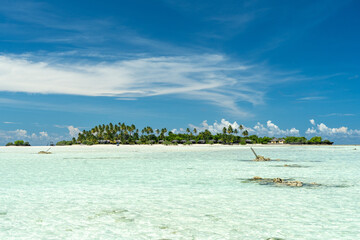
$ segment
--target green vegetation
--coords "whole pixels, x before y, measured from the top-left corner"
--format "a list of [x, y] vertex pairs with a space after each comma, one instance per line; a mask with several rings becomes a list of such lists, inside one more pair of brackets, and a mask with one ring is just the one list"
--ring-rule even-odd
[[306, 138], [304, 137], [299, 137], [289, 136], [285, 138], [285, 143], [291, 144], [291, 143], [295, 144], [293, 143], [298, 144], [306, 144], [308, 142]]
[[5, 145], [7, 146], [30, 146], [29, 142], [25, 142], [22, 140], [18, 140], [14, 142], [15, 143], [10, 142]]
[[334, 143], [328, 140], [322, 140], [322, 137], [318, 136], [315, 136], [308, 140], [304, 137], [296, 137], [290, 136], [292, 137], [287, 137], [285, 138], [285, 142], [289, 144], [320, 144], [331, 145]]
[[[267, 144], [274, 138], [266, 137], [268, 136], [261, 137], [254, 135], [249, 136], [249, 132], [241, 124], [238, 129], [234, 129], [231, 125], [222, 129], [222, 133], [212, 134], [209, 130], [199, 131], [196, 128], [192, 129], [187, 128], [185, 132], [176, 134], [164, 128], [155, 130], [149, 126], [145, 127], [141, 130], [136, 128], [135, 124], [129, 125], [122, 123], [115, 124], [111, 123], [107, 125], [99, 125], [89, 130], [83, 130], [78, 136], [70, 141], [60, 141], [55, 145], [61, 145], [84, 144], [88, 145], [99, 144], [162, 144], [166, 145], [189, 144], [212, 144], [216, 143], [225, 144], [243, 144], [243, 145], [251, 143], [258, 144]], [[321, 137], [314, 137], [308, 141], [305, 137], [284, 137], [285, 143], [292, 144], [333, 144], [328, 140], [322, 141]]]
[[316, 137], [312, 137], [308, 142], [310, 144], [320, 144], [322, 142], [322, 138], [319, 136], [314, 136]]
[[60, 141], [55, 144], [58, 146], [72, 145], [73, 143], [73, 141], [69, 141], [63, 140], [64, 141]]

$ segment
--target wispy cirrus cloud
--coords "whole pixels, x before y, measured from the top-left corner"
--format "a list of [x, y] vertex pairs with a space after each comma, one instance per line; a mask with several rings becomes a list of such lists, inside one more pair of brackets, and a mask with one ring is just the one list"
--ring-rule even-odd
[[4, 121], [6, 122], [2, 122], [5, 124], [17, 124], [14, 122]]
[[[64, 17], [64, 12], [59, 11], [58, 7], [54, 4], [29, 0], [30, 1], [18, 0], [16, 1], [4, 0], [0, 6], [0, 14], [10, 20], [0, 24], [0, 33], [6, 33], [5, 37], [2, 41], [21, 43], [44, 43], [54, 45], [65, 44], [69, 52], [77, 52], [71, 57], [79, 57], [79, 55], [97, 58], [107, 54], [107, 59], [111, 58], [115, 55], [114, 52], [118, 52], [114, 46], [122, 45], [121, 54], [124, 55], [123, 48], [134, 54], [143, 54], [149, 52], [160, 52], [164, 54], [175, 53], [182, 53], [190, 50], [183, 47], [153, 38], [149, 38], [142, 35], [132, 28], [121, 23], [115, 21], [112, 16], [98, 18], [89, 16], [75, 17], [70, 16]], [[202, 48], [198, 45], [197, 49]], [[21, 40], [18, 39], [21, 35]], [[50, 55], [54, 53], [47, 53]]]
[[[274, 73], [262, 66], [246, 65], [232, 61], [223, 55], [205, 55], [152, 57], [141, 57], [110, 62], [95, 63], [91, 62], [63, 63], [59, 60], [55, 62], [39, 61], [30, 60], [31, 56], [21, 57], [1, 55], [0, 60], [0, 91], [35, 93], [46, 94], [65, 94], [72, 95], [113, 97], [128, 100], [154, 96], [171, 95], [179, 98], [192, 99], [201, 101], [224, 108], [231, 114], [242, 117], [252, 115], [247, 111], [240, 108], [237, 102], [247, 102], [255, 105], [264, 103], [263, 97], [266, 92], [266, 86], [284, 81], [290, 81], [294, 77], [281, 73]], [[2, 99], [10, 103], [19, 100]]]
[[311, 101], [322, 100], [327, 99], [327, 97], [321, 96], [308, 96], [310, 97], [305, 97], [299, 98], [296, 100], [303, 101]]
[[349, 113], [328, 113], [330, 114], [321, 115], [319, 116], [325, 117], [329, 117], [338, 116], [342, 117], [343, 116], [354, 116], [357, 114]]

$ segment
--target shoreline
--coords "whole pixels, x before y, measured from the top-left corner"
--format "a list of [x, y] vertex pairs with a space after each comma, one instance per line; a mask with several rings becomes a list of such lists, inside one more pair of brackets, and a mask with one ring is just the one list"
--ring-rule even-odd
[[126, 144], [117, 146], [116, 144], [97, 144], [91, 145], [79, 144], [74, 145], [63, 145], [55, 146], [43, 145], [21, 146], [0, 146], [0, 148], [20, 148], [43, 147], [53, 148], [70, 147], [110, 147], [119, 147], [117, 148], [126, 147], [181, 147], [193, 147], [197, 148], [208, 147], [228, 147], [226, 148], [235, 147], [291, 147], [331, 147], [352, 146], [356, 146], [360, 147], [360, 144], [341, 144], [337, 145], [315, 144], [304, 144], [300, 145], [290, 144], [245, 144], [247, 145], [235, 144], [230, 145], [224, 144], [197, 144], [187, 145], [179, 144], [175, 145], [153, 144]]

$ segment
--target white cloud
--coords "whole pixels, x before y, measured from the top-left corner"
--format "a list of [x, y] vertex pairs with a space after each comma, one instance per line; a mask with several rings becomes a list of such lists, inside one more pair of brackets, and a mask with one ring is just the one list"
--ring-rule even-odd
[[38, 133], [40, 134], [40, 137], [47, 138], [49, 136], [47, 132], [43, 131]]
[[13, 142], [17, 140], [22, 140], [30, 142], [31, 145], [48, 145], [50, 140], [51, 141], [56, 142], [69, 138], [69, 136], [63, 136], [56, 134], [49, 134], [45, 131], [39, 132], [39, 135], [38, 135], [34, 133], [30, 133], [26, 130], [22, 129], [18, 129], [14, 131], [5, 131], [0, 129], [0, 145], [4, 145], [9, 142]]
[[195, 128], [199, 131], [209, 130], [210, 132], [214, 134], [218, 133], [222, 133], [222, 131], [224, 127], [228, 128], [231, 124], [231, 127], [234, 129], [238, 129], [240, 125], [235, 121], [234, 123], [230, 123], [230, 122], [224, 119], [221, 119], [221, 122], [219, 123], [216, 121], [211, 125], [208, 124], [206, 119], [203, 121], [200, 126], [196, 126], [192, 124], [188, 124], [191, 128]]
[[347, 134], [348, 132], [348, 128], [343, 126], [338, 128], [331, 128], [327, 127], [324, 123], [321, 123], [317, 125], [318, 131], [322, 134], [329, 135], [341, 133], [339, 134]]
[[[295, 136], [299, 135], [299, 130], [295, 129], [297, 128], [285, 129], [286, 130], [281, 129], [271, 121], [269, 120], [265, 126], [262, 124], [258, 122], [254, 127], [250, 127], [244, 126], [244, 130], [247, 130], [249, 133], [249, 135], [255, 134], [261, 136]], [[193, 128], [197, 128], [200, 131], [208, 130], [214, 134], [218, 133], [222, 133], [222, 131], [224, 127], [229, 128], [230, 124], [233, 129], [239, 129], [240, 124], [239, 124], [235, 121], [232, 123], [224, 119], [223, 118], [219, 124], [216, 120], [212, 125], [208, 124], [206, 120], [202, 122], [200, 126], [196, 126], [192, 124], [188, 125]]]
[[77, 138], [79, 133], [82, 132], [77, 128], [76, 128], [73, 126], [67, 126], [68, 131], [69, 129], [69, 134], [72, 138], [73, 137]]
[[250, 133], [264, 136], [298, 136], [299, 134], [299, 130], [295, 128], [287, 129], [281, 129], [275, 124], [270, 120], [268, 120], [266, 126], [266, 127], [262, 124], [258, 122], [253, 128], [250, 128], [250, 130], [248, 130]]
[[[308, 128], [305, 133], [308, 135], [317, 135], [327, 137], [327, 136], [338, 137], [360, 136], [360, 130], [356, 129], [350, 129], [347, 127], [343, 126], [336, 128], [332, 128], [323, 123], [321, 123], [316, 125], [316, 127]], [[315, 121], [312, 119], [310, 120], [311, 124], [315, 126]]]
[[288, 81], [292, 78], [283, 73], [276, 73], [259, 66], [248, 66], [231, 61], [222, 55], [204, 55], [162, 57], [154, 57], [120, 60], [115, 62], [89, 63], [80, 62], [76, 63], [60, 63], [60, 59], [54, 60], [32, 61], [30, 56], [14, 56], [0, 55], [0, 91], [20, 92], [54, 94], [67, 94], [89, 96], [105, 96], [114, 97], [120, 100], [133, 100], [143, 97], [166, 95], [173, 95], [177, 97], [201, 101], [218, 106], [232, 114], [243, 117], [251, 115], [246, 111], [240, 108], [237, 103], [241, 101], [256, 104], [262, 104], [266, 86], [270, 84], [275, 84], [282, 81]]
[[16, 138], [23, 139], [32, 140], [45, 139], [49, 137], [48, 133], [44, 131], [38, 133], [40, 134], [38, 135], [34, 133], [28, 133], [28, 131], [23, 129], [18, 129], [14, 131], [7, 131], [6, 134], [8, 137], [6, 138]]
[[313, 128], [309, 129], [311, 128], [308, 128], [305, 133], [310, 135], [311, 134], [315, 134], [316, 132], [317, 131]]
[[14, 131], [13, 130], [14, 135], [18, 137], [28, 138], [29, 136], [27, 135], [27, 131], [22, 129], [18, 129]]

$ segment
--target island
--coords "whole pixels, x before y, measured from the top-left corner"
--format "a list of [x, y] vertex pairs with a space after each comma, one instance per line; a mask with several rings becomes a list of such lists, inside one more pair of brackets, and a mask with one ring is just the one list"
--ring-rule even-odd
[[7, 143], [6, 146], [30, 146], [30, 143], [28, 142], [26, 142], [22, 140], [18, 140], [16, 141]]
[[324, 140], [319, 136], [315, 136], [308, 140], [304, 137], [299, 137], [289, 136], [279, 139], [265, 136], [261, 137], [256, 135], [250, 135], [243, 125], [240, 125], [238, 129], [234, 129], [231, 125], [223, 128], [221, 133], [212, 134], [209, 130], [199, 131], [195, 128], [192, 129], [188, 128], [182, 133], [174, 133], [165, 128], [157, 129], [147, 126], [140, 130], [134, 124], [128, 125], [124, 123], [112, 124], [114, 123], [109, 123], [96, 126], [89, 130], [84, 130], [70, 141], [65, 140], [57, 142], [56, 146], [63, 145], [83, 144], [87, 145], [102, 144], [162, 144], [166, 145], [189, 144], [239, 144], [243, 145], [248, 144], [318, 144], [331, 145], [334, 143], [328, 140]]

